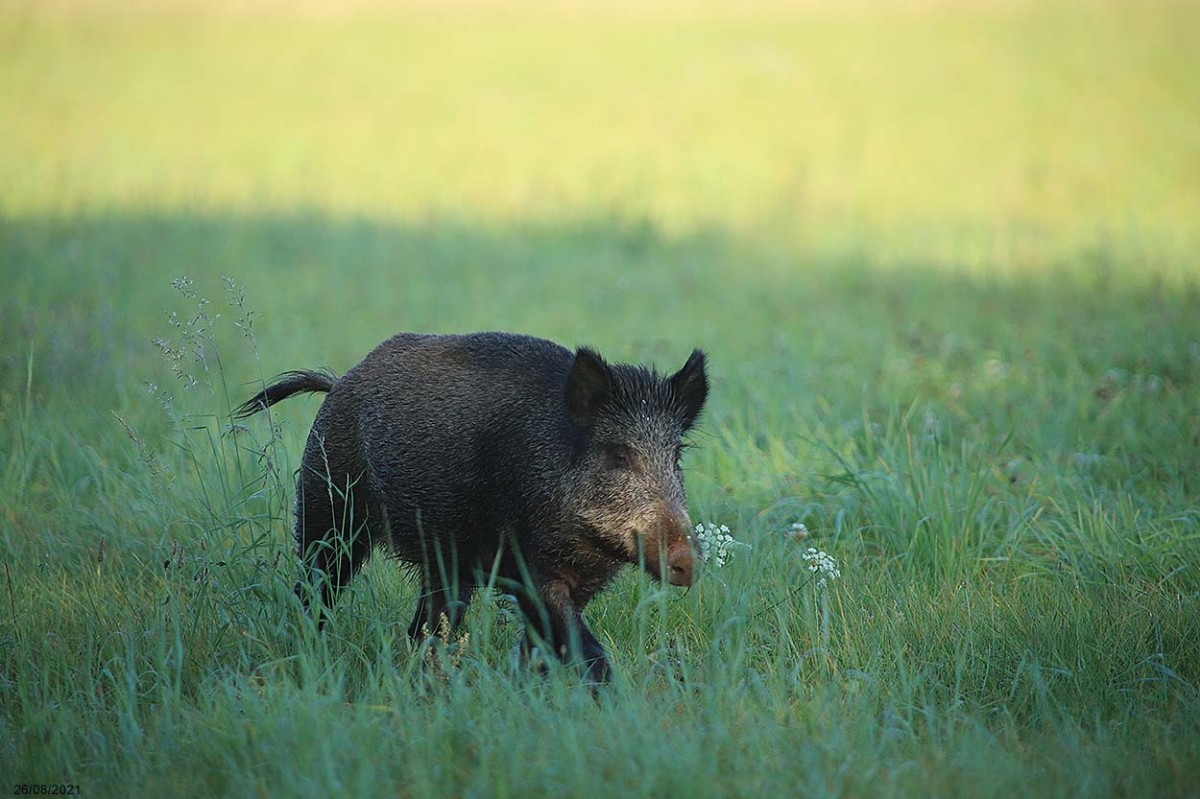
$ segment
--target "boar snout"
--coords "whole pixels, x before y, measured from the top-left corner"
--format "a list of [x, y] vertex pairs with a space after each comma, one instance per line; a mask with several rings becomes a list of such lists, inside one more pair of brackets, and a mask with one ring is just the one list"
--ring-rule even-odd
[[655, 524], [651, 526], [656, 534], [642, 537], [646, 567], [655, 578], [675, 586], [691, 586], [698, 577], [690, 533], [691, 525], [686, 513], [660, 512]]
[[684, 541], [682, 546], [674, 547], [668, 550], [668, 559], [667, 564], [669, 572], [669, 584], [676, 586], [692, 586], [694, 579], [693, 565], [694, 558], [690, 542]]

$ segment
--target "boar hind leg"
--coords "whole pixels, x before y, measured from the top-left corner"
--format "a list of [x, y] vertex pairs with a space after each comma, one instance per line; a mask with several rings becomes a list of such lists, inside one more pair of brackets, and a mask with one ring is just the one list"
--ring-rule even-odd
[[[322, 609], [331, 608], [341, 590], [361, 567], [376, 542], [372, 527], [382, 525], [381, 512], [367, 485], [345, 473], [340, 480], [325, 473], [318, 473], [302, 467], [302, 475], [298, 489], [296, 528], [297, 549], [304, 567], [305, 575], [312, 588], [318, 588]], [[312, 590], [298, 583], [297, 592], [307, 611]]]
[[542, 586], [538, 596], [522, 595], [518, 600], [529, 627], [522, 644], [522, 654], [527, 659], [536, 644], [545, 644], [560, 659], [566, 662], [580, 662], [584, 668], [587, 682], [595, 684], [608, 683], [611, 679], [611, 671], [602, 646], [584, 622], [581, 610], [572, 599], [568, 588], [565, 584], [555, 581]]

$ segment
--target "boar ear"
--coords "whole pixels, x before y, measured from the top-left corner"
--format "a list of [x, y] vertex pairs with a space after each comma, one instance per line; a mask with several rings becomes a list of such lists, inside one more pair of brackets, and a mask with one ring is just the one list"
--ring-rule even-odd
[[705, 371], [705, 353], [699, 349], [694, 349], [684, 366], [669, 379], [677, 404], [683, 413], [683, 426], [685, 432], [691, 429], [704, 406], [708, 393], [708, 383]]
[[597, 352], [587, 347], [582, 347], [577, 350], [567, 381], [565, 392], [565, 402], [572, 419], [579, 427], [586, 429], [590, 427], [598, 410], [611, 391], [611, 373], [607, 364]]

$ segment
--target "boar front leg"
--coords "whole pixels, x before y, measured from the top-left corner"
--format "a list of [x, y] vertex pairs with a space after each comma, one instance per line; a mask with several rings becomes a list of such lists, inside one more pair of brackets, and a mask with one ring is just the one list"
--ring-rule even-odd
[[[541, 585], [536, 597], [522, 595], [519, 601], [522, 610], [533, 633], [550, 647], [556, 656], [565, 662], [581, 661], [585, 670], [586, 681], [595, 684], [611, 682], [611, 672], [603, 647], [588, 628], [582, 616], [582, 607], [588, 597], [572, 597], [572, 593], [566, 583], [560, 580], [551, 580]], [[536, 641], [528, 631], [522, 643], [522, 654], [527, 660]]]

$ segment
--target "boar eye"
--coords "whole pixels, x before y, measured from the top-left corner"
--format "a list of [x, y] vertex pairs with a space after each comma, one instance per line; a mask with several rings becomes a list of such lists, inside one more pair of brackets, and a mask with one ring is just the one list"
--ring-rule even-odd
[[608, 447], [607, 452], [609, 465], [613, 468], [618, 469], [627, 469], [631, 467], [633, 462], [633, 457], [631, 451], [626, 447], [619, 445]]

